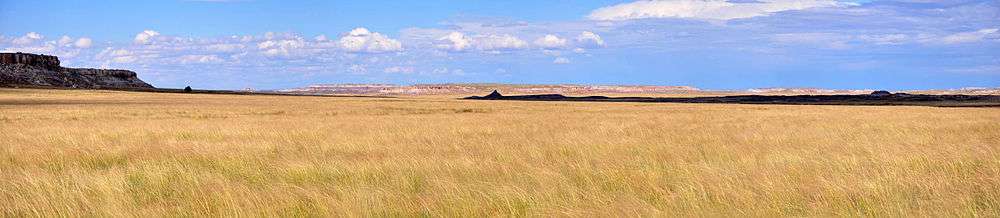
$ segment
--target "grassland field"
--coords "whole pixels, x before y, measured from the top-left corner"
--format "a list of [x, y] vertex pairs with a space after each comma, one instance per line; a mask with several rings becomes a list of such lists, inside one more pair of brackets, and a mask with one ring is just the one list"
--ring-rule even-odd
[[436, 217], [527, 216], [696, 216], [721, 217], [826, 216], [927, 216], [1000, 217], [1000, 108], [950, 108], [890, 106], [817, 106], [639, 103], [481, 101], [459, 100], [452, 97], [403, 97], [393, 98], [258, 96], [21, 89], [0, 89], [0, 217], [39, 216], [158, 217], [169, 216], [428, 216]]

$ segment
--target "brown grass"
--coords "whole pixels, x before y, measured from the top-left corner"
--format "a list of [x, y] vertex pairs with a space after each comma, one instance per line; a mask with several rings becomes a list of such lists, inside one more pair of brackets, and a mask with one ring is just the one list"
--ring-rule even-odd
[[390, 99], [170, 94], [90, 91], [0, 89], [0, 216], [487, 216], [609, 216], [1000, 216], [1000, 110], [993, 108], [822, 106], [477, 101], [425, 98]]

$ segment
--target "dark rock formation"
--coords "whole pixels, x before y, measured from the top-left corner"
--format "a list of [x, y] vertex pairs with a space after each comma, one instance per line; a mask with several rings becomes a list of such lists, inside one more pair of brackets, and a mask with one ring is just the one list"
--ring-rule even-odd
[[60, 66], [58, 58], [54, 56], [19, 53], [0, 53], [0, 86], [24, 86], [103, 89], [150, 89], [155, 88], [138, 78], [135, 72], [124, 70], [77, 68], [64, 68]]
[[892, 95], [893, 94], [889, 92], [884, 90], [878, 90], [880, 91], [875, 91], [870, 94], [872, 96], [879, 97], [883, 97]]
[[0, 53], [0, 63], [5, 64], [20, 64], [40, 67], [46, 69], [59, 71], [60, 67], [60, 62], [57, 57], [53, 56], [45, 55], [40, 55], [23, 53], [17, 52], [19, 53]]
[[493, 90], [493, 92], [486, 96], [483, 97], [486, 98], [491, 98], [496, 99], [494, 98], [499, 98], [503, 97], [497, 90]]

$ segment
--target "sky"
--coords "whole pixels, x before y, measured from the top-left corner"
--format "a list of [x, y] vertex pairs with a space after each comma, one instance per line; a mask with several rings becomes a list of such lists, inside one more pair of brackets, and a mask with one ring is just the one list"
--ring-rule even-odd
[[389, 84], [466, 83], [649, 85], [685, 85], [704, 89], [729, 90], [772, 87], [805, 87], [835, 89], [950, 89], [968, 87], [1000, 87], [1000, 0], [674, 0], [652, 1], [603, 0], [421, 1], [330, 1], [220, 0], [101, 1], [63, 0], [42, 1], [0, 0], [0, 49], [4, 52], [28, 52], [59, 56], [64, 66], [75, 67], [128, 69], [137, 72], [140, 78], [158, 87], [174, 88], [188, 86], [203, 89], [280, 89], [332, 83], [385, 83]]

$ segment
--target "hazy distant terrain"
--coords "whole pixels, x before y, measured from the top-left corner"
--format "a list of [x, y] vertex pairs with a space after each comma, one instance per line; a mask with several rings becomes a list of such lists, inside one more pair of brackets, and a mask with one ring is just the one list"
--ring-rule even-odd
[[[585, 85], [567, 84], [553, 85], [531, 84], [452, 83], [454, 84], [425, 84], [405, 85], [383, 84], [321, 84], [304, 87], [278, 90], [273, 92], [297, 94], [346, 95], [379, 95], [383, 96], [406, 95], [484, 95], [496, 89], [504, 94], [553, 94], [586, 95], [635, 96], [661, 95], [676, 96], [713, 96], [736, 95], [802, 95], [867, 94], [878, 90], [870, 89], [832, 89], [810, 88], [758, 88], [742, 90], [721, 90], [701, 89], [690, 86], [621, 85]], [[994, 95], [1000, 94], [1000, 88], [976, 87], [942, 90], [891, 90], [916, 94], [935, 94]]]
[[0, 185], [0, 216], [464, 216], [832, 216], [999, 216], [1000, 200], [1000, 114], [996, 108], [971, 108], [760, 105], [585, 102], [474, 101], [443, 97], [406, 96], [390, 98], [213, 95], [71, 90], [0, 89]]

